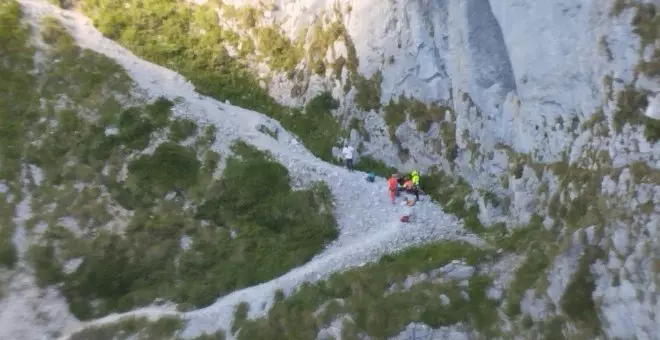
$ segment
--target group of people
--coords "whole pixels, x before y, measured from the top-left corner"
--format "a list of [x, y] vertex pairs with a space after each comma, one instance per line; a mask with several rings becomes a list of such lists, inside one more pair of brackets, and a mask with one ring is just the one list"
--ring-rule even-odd
[[[415, 202], [419, 201], [419, 194], [422, 193], [420, 186], [420, 176], [418, 171], [414, 170], [407, 176], [403, 176], [399, 174], [392, 174], [388, 181], [388, 186], [390, 199], [393, 204], [395, 203], [396, 197], [399, 197], [401, 192], [404, 192], [415, 195]], [[345, 163], [346, 168], [350, 171], [354, 171], [353, 156], [355, 151], [353, 147], [346, 143], [342, 149], [342, 153]], [[374, 182], [376, 175], [373, 173], [369, 173], [366, 179], [370, 182]]]
[[392, 174], [388, 181], [388, 186], [390, 199], [393, 204], [395, 203], [396, 197], [400, 196], [400, 192], [404, 192], [415, 195], [415, 202], [419, 200], [419, 195], [421, 191], [419, 183], [420, 179], [419, 172], [415, 170], [408, 176], [403, 176], [399, 174]]

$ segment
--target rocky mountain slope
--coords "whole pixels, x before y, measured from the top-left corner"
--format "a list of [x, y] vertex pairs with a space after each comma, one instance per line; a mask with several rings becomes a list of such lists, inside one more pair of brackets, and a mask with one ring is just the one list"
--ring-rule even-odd
[[[659, 90], [660, 26], [657, 1], [570, 2], [409, 1], [284, 1], [162, 2], [135, 0], [121, 3], [100, 0], [60, 1], [61, 10], [37, 0], [2, 3], [2, 76], [2, 158], [2, 214], [0, 337], [10, 339], [64, 338], [77, 339], [147, 338], [398, 339], [487, 338], [518, 339], [655, 339], [660, 332], [660, 235], [660, 151]], [[427, 199], [413, 208], [413, 223], [402, 226], [397, 217], [411, 209], [388, 204], [383, 178], [372, 184], [333, 165], [343, 139], [359, 148], [359, 168], [386, 175], [395, 170], [422, 169], [424, 188], [443, 210]]]

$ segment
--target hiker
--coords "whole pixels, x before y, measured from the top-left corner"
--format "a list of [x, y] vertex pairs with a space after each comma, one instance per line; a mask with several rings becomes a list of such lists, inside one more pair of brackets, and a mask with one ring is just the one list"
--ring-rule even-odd
[[411, 177], [405, 177], [404, 183], [403, 186], [402, 186], [405, 191], [412, 190], [414, 186], [413, 181], [409, 178]]
[[417, 198], [420, 193], [424, 193], [423, 192], [420, 187], [420, 176], [418, 171], [417, 170], [413, 170], [411, 174], [412, 180], [413, 185], [416, 191], [416, 196]]
[[397, 174], [398, 192], [405, 190], [404, 189], [404, 184], [406, 180], [406, 179], [404, 176], [398, 175]]
[[354, 148], [348, 144], [345, 144], [342, 150], [342, 152], [344, 159], [346, 168], [350, 171], [354, 171], [353, 166], [353, 160]]
[[408, 177], [406, 177], [406, 181], [404, 183], [403, 188], [405, 192], [410, 194], [414, 194], [415, 196], [416, 201], [419, 201], [419, 191], [416, 185], [415, 186], [413, 180]]
[[398, 179], [399, 176], [396, 174], [392, 174], [389, 180], [388, 181], [388, 186], [390, 198], [391, 201], [394, 205], [396, 196], [398, 196], [398, 190], [399, 186]]
[[419, 186], [420, 178], [419, 173], [417, 170], [413, 170], [411, 174], [413, 185], [417, 187], [419, 190]]

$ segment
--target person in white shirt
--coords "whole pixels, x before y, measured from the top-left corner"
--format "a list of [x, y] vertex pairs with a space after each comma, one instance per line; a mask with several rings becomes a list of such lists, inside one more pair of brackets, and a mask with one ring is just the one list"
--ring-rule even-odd
[[354, 148], [348, 144], [345, 144], [342, 150], [343, 158], [344, 156], [345, 165], [349, 171], [353, 171], [353, 164]]

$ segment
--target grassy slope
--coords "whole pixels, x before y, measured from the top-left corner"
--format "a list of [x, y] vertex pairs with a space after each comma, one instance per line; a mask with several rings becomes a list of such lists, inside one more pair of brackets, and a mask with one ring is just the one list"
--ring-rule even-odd
[[[161, 98], [149, 104], [132, 95], [133, 84], [123, 69], [112, 61], [92, 51], [80, 49], [57, 21], [49, 17], [42, 24], [41, 37], [50, 47], [34, 73], [35, 58], [28, 44], [28, 30], [19, 22], [21, 13], [18, 5], [12, 1], [1, 4], [0, 57], [10, 63], [0, 63], [0, 73], [11, 89], [1, 91], [2, 137], [1, 182], [10, 187], [13, 195], [21, 195], [20, 170], [27, 168], [25, 189], [32, 198], [33, 217], [27, 223], [28, 231], [40, 241], [28, 250], [28, 258], [35, 266], [38, 283], [43, 286], [59, 284], [74, 314], [83, 320], [148, 304], [159, 298], [178, 302], [182, 308], [202, 307], [230, 291], [269, 280], [308, 260], [337, 235], [330, 190], [320, 182], [307, 190], [292, 191], [287, 170], [268, 155], [240, 142], [233, 146], [235, 156], [218, 154], [211, 150], [215, 129], [186, 118], [171, 116], [173, 103]], [[7, 237], [2, 237], [3, 262], [11, 266], [15, 261], [16, 253]], [[109, 230], [119, 217], [128, 220], [121, 234]], [[218, 162], [224, 155], [227, 166], [221, 178], [214, 177]], [[10, 236], [15, 226], [6, 219], [1, 225], [3, 234]], [[15, 202], [2, 201], [3, 207], [12, 216]], [[82, 261], [77, 267], [69, 268], [70, 260]], [[191, 243], [184, 249], [180, 242], [187, 239]], [[127, 177], [121, 177], [121, 169], [127, 169]], [[108, 128], [117, 129], [113, 135]]]
[[[471, 278], [467, 287], [461, 288], [457, 282], [436, 283], [425, 281], [407, 290], [401, 290], [385, 295], [391, 287], [402, 284], [409, 275], [429, 272], [446, 264], [455, 259], [462, 259], [471, 265], [477, 265], [492, 257], [488, 252], [460, 242], [447, 242], [421, 247], [413, 247], [399, 253], [385, 256], [378, 262], [364, 267], [333, 275], [330, 279], [311, 285], [305, 285], [290, 297], [276, 296], [277, 302], [266, 318], [252, 321], [243, 321], [237, 312], [235, 329], [239, 330], [238, 339], [253, 339], [260, 337], [271, 339], [313, 339], [320, 329], [327, 327], [333, 321], [346, 316], [351, 320], [343, 327], [342, 336], [347, 339], [359, 339], [360, 334], [366, 334], [375, 339], [386, 339], [400, 333], [410, 322], [420, 322], [435, 327], [463, 322], [487, 333], [495, 331], [497, 320], [495, 309], [498, 303], [487, 299], [485, 292], [491, 281], [487, 276], [477, 275]], [[439, 297], [442, 293], [451, 299], [449, 305], [444, 305]], [[461, 291], [469, 293], [469, 301], [461, 297]]]

